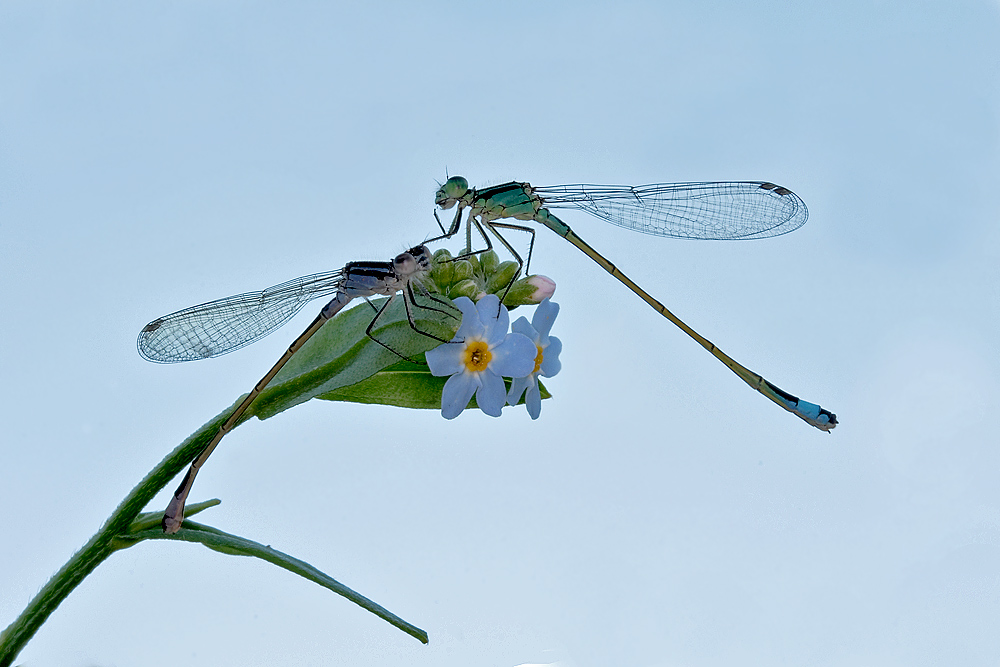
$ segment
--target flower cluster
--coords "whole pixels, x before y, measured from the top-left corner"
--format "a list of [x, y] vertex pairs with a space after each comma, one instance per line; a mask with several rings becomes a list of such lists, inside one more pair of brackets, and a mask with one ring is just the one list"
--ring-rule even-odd
[[[449, 342], [427, 352], [426, 359], [431, 372], [434, 376], [449, 376], [442, 391], [442, 415], [447, 419], [455, 419], [465, 408], [474, 394], [481, 409], [490, 416], [499, 417], [505, 404], [516, 405], [523, 394], [530, 417], [537, 419], [540, 414], [541, 397], [537, 378], [554, 376], [560, 369], [559, 355], [562, 342], [548, 334], [558, 312], [558, 305], [545, 298], [537, 308], [530, 324], [523, 316], [514, 323], [513, 333], [508, 333], [509, 313], [495, 294], [487, 294], [476, 303], [467, 297], [459, 297], [453, 301], [463, 314], [462, 322], [454, 338]], [[506, 389], [503, 377], [513, 378], [510, 390]]]
[[437, 291], [453, 300], [463, 296], [477, 302], [490, 294], [502, 295], [506, 306], [512, 309], [519, 306], [537, 304], [554, 293], [555, 284], [551, 279], [541, 275], [531, 275], [512, 282], [518, 270], [518, 264], [512, 261], [500, 262], [496, 252], [491, 250], [481, 253], [453, 257], [447, 250], [441, 249], [434, 254], [431, 278]]

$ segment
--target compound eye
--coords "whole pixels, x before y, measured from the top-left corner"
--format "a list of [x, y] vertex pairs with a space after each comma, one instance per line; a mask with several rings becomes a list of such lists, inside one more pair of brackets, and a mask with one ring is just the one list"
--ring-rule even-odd
[[413, 256], [409, 253], [401, 253], [394, 258], [393, 265], [394, 270], [398, 273], [412, 273], [416, 268], [416, 262]]
[[468, 180], [460, 176], [456, 176], [448, 179], [437, 192], [435, 198], [435, 204], [444, 209], [452, 208], [456, 202], [467, 194], [469, 189]]

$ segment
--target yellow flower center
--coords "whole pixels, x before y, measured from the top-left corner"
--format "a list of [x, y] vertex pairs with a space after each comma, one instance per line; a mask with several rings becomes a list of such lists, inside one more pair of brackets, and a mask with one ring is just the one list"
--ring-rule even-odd
[[537, 373], [539, 370], [544, 358], [543, 350], [541, 346], [536, 346], [537, 352], [535, 359], [535, 367], [531, 374]]
[[491, 352], [489, 351], [487, 343], [483, 341], [472, 341], [466, 345], [464, 362], [469, 372], [480, 372], [486, 370], [492, 356]]

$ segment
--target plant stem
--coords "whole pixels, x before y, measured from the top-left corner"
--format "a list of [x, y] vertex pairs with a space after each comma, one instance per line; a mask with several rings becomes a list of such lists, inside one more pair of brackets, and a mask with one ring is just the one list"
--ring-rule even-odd
[[101, 528], [41, 589], [22, 612], [0, 635], [0, 667], [9, 667], [23, 648], [64, 599], [99, 565], [121, 546], [115, 544], [115, 539], [128, 532], [129, 526], [156, 494], [168, 484], [201, 450], [213, 435], [230, 410], [227, 410], [192, 434], [165, 458], [128, 494]]

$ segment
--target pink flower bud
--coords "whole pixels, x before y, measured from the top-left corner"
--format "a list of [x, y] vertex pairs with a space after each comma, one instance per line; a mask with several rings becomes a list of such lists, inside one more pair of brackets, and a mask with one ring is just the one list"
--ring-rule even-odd
[[528, 297], [532, 302], [539, 303], [553, 295], [556, 288], [556, 283], [551, 279], [543, 275], [534, 275], [527, 278], [527, 283], [535, 287], [535, 291]]

